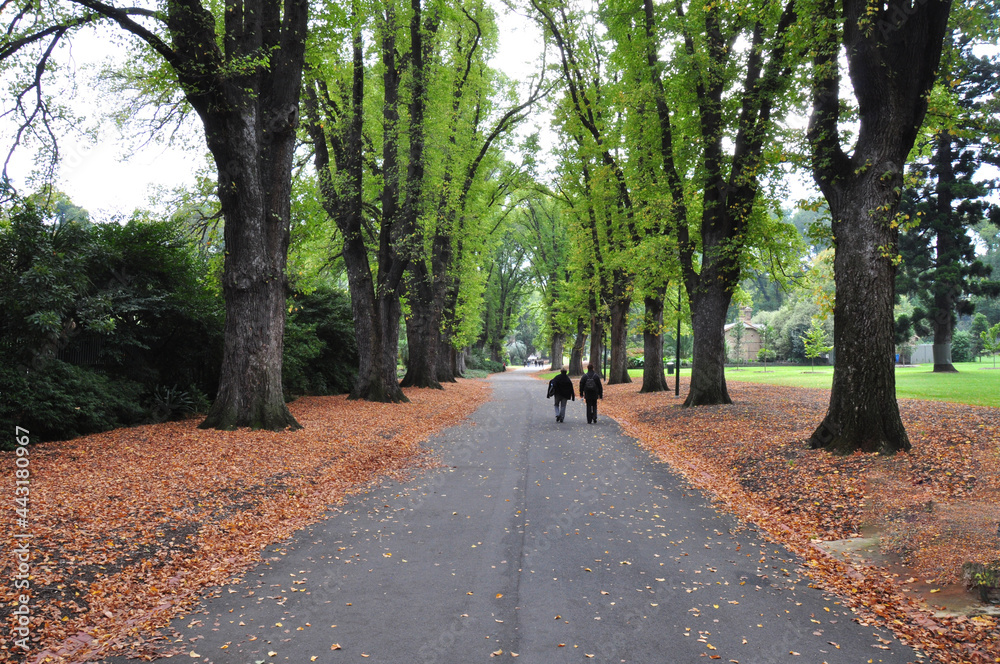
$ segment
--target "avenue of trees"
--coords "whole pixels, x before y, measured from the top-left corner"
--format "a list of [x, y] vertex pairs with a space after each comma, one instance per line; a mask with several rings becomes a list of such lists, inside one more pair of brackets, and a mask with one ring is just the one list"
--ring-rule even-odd
[[[795, 291], [802, 304], [793, 324], [775, 329], [775, 346], [814, 356], [824, 344], [820, 314], [830, 316], [836, 360], [829, 412], [811, 437], [813, 447], [890, 453], [910, 448], [895, 399], [894, 362], [900, 296], [912, 304], [903, 322], [913, 331], [933, 330], [936, 370], [948, 370], [957, 321], [981, 302], [986, 325], [1000, 285], [990, 277], [1000, 218], [978, 166], [997, 163], [997, 58], [976, 50], [996, 36], [997, 11], [981, 3], [938, 0], [802, 0], [699, 3], [610, 0], [591, 6], [545, 0], [509, 0], [506, 7], [543, 33], [547, 50], [531, 80], [511, 81], [490, 62], [499, 40], [495, 7], [481, 0], [382, 0], [341, 4], [291, 0], [179, 0], [149, 9], [89, 0], [49, 0], [0, 8], [7, 34], [0, 43], [0, 67], [8, 87], [5, 120], [16, 128], [11, 140], [57, 165], [59, 129], [75, 119], [58, 101], [62, 48], [80, 30], [102, 30], [134, 47], [128, 61], [105, 77], [165, 133], [188, 117], [198, 122], [214, 169], [208, 185], [177, 197], [166, 222], [135, 217], [124, 228], [156, 228], [189, 266], [177, 286], [163, 285], [163, 302], [199, 283], [201, 334], [201, 375], [173, 375], [193, 359], [158, 368], [132, 387], [148, 401], [171, 385], [182, 385], [212, 401], [201, 427], [298, 428], [285, 403], [290, 394], [348, 391], [352, 399], [404, 402], [403, 387], [440, 388], [476, 363], [493, 367], [532, 350], [580, 375], [584, 360], [608, 357], [607, 382], [628, 383], [630, 328], [642, 333], [643, 392], [667, 390], [663, 342], [680, 322], [694, 347], [686, 407], [728, 403], [723, 328], [736, 302]], [[105, 307], [27, 301], [4, 312], [3, 351], [18, 359], [9, 379], [24, 387], [52, 362], [69, 363], [81, 329], [107, 345], [132, 323], [144, 331], [159, 313], [127, 308], [100, 294], [83, 258], [54, 270], [33, 254], [66, 237], [111, 237], [59, 212], [50, 187], [34, 198], [10, 192], [2, 219], [6, 279], [16, 286], [44, 274]], [[822, 194], [810, 232], [797, 228], [783, 208], [789, 169], [810, 174]], [[554, 154], [543, 155], [540, 137], [519, 132], [524, 120], [543, 109], [553, 118]], [[152, 352], [155, 339], [128, 342]]]

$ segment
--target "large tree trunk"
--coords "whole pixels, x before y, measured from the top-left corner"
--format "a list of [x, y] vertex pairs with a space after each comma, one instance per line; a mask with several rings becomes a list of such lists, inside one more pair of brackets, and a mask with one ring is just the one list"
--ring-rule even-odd
[[[893, 308], [898, 232], [896, 213], [903, 184], [903, 168], [924, 117], [939, 60], [951, 5], [950, 1], [930, 0], [920, 3], [892, 2], [874, 7], [866, 0], [827, 0], [819, 6], [829, 20], [842, 19], [842, 35], [831, 28], [819, 43], [814, 62], [813, 110], [808, 135], [813, 151], [812, 172], [830, 206], [835, 247], [835, 280], [837, 292], [834, 314], [835, 367], [829, 410], [810, 440], [812, 446], [846, 454], [856, 450], [890, 454], [911, 447], [900, 417], [895, 393]], [[841, 147], [839, 120], [840, 106], [838, 57], [846, 46], [849, 70], [859, 108], [860, 123], [854, 152], [849, 156]]]
[[551, 371], [560, 371], [563, 367], [563, 360], [565, 336], [565, 332], [553, 332], [551, 344]]
[[644, 298], [645, 312], [645, 319], [643, 328], [644, 348], [643, 381], [640, 392], [644, 393], [666, 391], [670, 389], [667, 383], [664, 371], [663, 332], [664, 298], [666, 292], [661, 288], [653, 295]]
[[720, 281], [702, 278], [700, 285], [691, 298], [692, 325], [694, 342], [691, 380], [688, 395], [683, 405], [690, 406], [724, 404], [732, 403], [727, 387], [724, 371], [724, 328], [726, 316], [731, 300], [731, 294], [721, 285]]
[[437, 378], [439, 383], [449, 382], [456, 383], [456, 352], [454, 347], [450, 340], [450, 336], [443, 332], [440, 332], [437, 338]]
[[407, 249], [411, 271], [409, 289], [411, 313], [406, 322], [408, 349], [407, 371], [401, 385], [442, 389], [436, 375], [437, 341], [441, 313], [435, 309], [433, 273], [429, 272], [424, 261], [424, 235], [419, 220], [424, 203], [425, 165], [424, 151], [426, 134], [425, 118], [428, 73], [434, 33], [438, 25], [435, 13], [425, 26], [423, 19], [421, 0], [410, 0], [411, 14], [409, 30], [411, 45], [410, 55], [411, 87], [408, 158], [404, 201], [400, 212], [408, 238]]
[[[271, 54], [270, 66], [260, 66], [257, 76], [232, 80], [222, 70], [206, 69], [207, 62], [185, 65], [178, 73], [187, 97], [202, 118], [208, 146], [219, 171], [218, 192], [225, 221], [225, 258], [222, 282], [226, 311], [223, 357], [218, 395], [200, 427], [223, 429], [246, 427], [276, 430], [301, 428], [284, 403], [282, 381], [283, 346], [287, 284], [285, 271], [289, 238], [291, 179], [303, 66], [308, 5], [300, 0], [287, 1], [283, 18], [276, 3], [266, 2], [259, 7], [267, 23], [241, 27], [227, 21], [226, 57], [241, 58], [239, 38], [255, 36]], [[168, 23], [177, 47], [191, 46], [213, 27], [195, 12], [171, 10]], [[260, 29], [255, 35], [241, 33]]]
[[226, 221], [224, 230], [226, 250], [222, 282], [226, 313], [222, 364], [218, 394], [200, 428], [231, 429], [239, 427], [279, 430], [300, 427], [285, 405], [282, 384], [282, 369], [287, 280], [285, 273], [288, 239], [287, 216], [271, 215], [270, 206], [282, 207], [280, 201], [272, 200], [288, 193], [290, 182], [284, 187], [279, 177], [273, 182], [261, 182], [257, 165], [259, 145], [255, 141], [245, 140], [242, 145], [233, 145], [241, 138], [250, 138], [258, 134], [256, 113], [249, 109], [244, 113], [235, 113], [220, 133], [227, 134], [226, 146], [216, 147], [220, 175], [219, 192]]
[[610, 366], [608, 370], [608, 384], [632, 383], [631, 378], [628, 373], [627, 340], [628, 325], [627, 318], [631, 304], [631, 298], [627, 295], [624, 276], [616, 274], [610, 311], [611, 317]]
[[[890, 453], [911, 448], [899, 414], [895, 393], [893, 308], [895, 268], [892, 258], [899, 231], [872, 219], [869, 211], [893, 204], [896, 197], [890, 185], [872, 175], [832, 201], [831, 210], [834, 221], [836, 249], [835, 266], [836, 300], [834, 310], [834, 347], [836, 351], [832, 393], [828, 413], [812, 438], [812, 446], [822, 446], [835, 453], [849, 453], [857, 449], [867, 452]], [[888, 248], [886, 256], [879, 247]]]
[[[414, 387], [443, 389], [437, 378], [439, 338], [438, 328], [440, 321], [434, 310], [430, 284], [426, 280], [428, 276], [424, 270], [422, 275], [416, 276], [411, 284], [410, 293], [411, 310], [406, 322], [408, 352], [406, 373], [401, 383], [402, 387]], [[421, 302], [427, 302], [429, 306], [422, 306]]]
[[581, 376], [585, 373], [583, 365], [583, 355], [586, 344], [587, 335], [585, 319], [580, 319], [577, 323], [577, 331], [574, 344], [571, 350], [568, 371], [568, 375], [573, 376]]

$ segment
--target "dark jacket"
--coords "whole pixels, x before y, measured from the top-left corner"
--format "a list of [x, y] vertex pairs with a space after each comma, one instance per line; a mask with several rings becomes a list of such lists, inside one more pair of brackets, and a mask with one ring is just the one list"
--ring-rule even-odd
[[561, 373], [550, 381], [554, 395], [558, 397], [562, 397], [568, 399], [575, 400], [575, 393], [573, 383], [567, 374]]
[[[593, 372], [589, 372], [582, 377], [580, 383], [580, 394], [585, 398], [603, 398], [603, 386], [601, 382], [600, 375], [595, 371]], [[584, 389], [584, 385], [588, 376], [593, 376], [596, 383], [596, 392], [592, 395], [587, 394]]]

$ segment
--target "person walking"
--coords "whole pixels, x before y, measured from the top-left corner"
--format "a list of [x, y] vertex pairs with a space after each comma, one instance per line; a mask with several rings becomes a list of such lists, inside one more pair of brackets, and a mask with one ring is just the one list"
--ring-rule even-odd
[[581, 378], [580, 385], [580, 392], [586, 403], [587, 423], [596, 423], [597, 419], [597, 400], [603, 398], [603, 387], [601, 382], [600, 375], [596, 372], [593, 364], [588, 364], [588, 372]]
[[567, 373], [567, 369], [562, 369], [561, 373], [551, 380], [549, 384], [548, 395], [550, 397], [555, 396], [555, 416], [557, 422], [563, 422], [565, 417], [566, 405], [568, 400], [575, 400], [575, 393], [573, 384]]

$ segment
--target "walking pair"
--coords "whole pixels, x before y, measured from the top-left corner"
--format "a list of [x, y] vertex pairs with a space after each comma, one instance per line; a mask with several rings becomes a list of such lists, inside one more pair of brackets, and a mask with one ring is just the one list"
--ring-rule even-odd
[[[603, 398], [603, 387], [599, 375], [595, 370], [593, 364], [589, 364], [587, 373], [580, 380], [580, 393], [586, 402], [587, 422], [594, 424], [597, 420], [597, 400]], [[569, 400], [575, 401], [576, 393], [572, 382], [568, 375], [567, 370], [563, 369], [560, 374], [549, 382], [547, 398], [555, 397], [555, 416], [557, 422], [564, 422], [566, 405]]]

